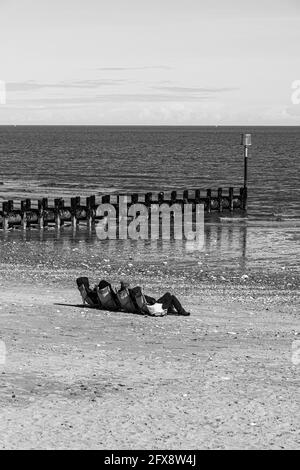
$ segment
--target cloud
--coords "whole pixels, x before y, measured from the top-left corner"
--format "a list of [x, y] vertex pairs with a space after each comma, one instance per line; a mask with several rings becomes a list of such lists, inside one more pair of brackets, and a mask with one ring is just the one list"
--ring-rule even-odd
[[238, 90], [238, 88], [234, 87], [212, 88], [194, 87], [190, 87], [170, 86], [153, 86], [152, 88], [163, 91], [179, 93], [218, 93], [234, 91]]
[[212, 100], [212, 96], [203, 96], [188, 94], [189, 95], [177, 94], [168, 94], [130, 93], [118, 93], [114, 94], [105, 94], [92, 96], [64, 97], [31, 98], [19, 100], [10, 100], [6, 103], [11, 107], [44, 107], [48, 107], [62, 105], [69, 105], [80, 106], [84, 105], [110, 102], [114, 103], [145, 102], [199, 102], [201, 101]]
[[148, 66], [114, 66], [110, 67], [104, 66], [97, 67], [97, 70], [106, 71], [133, 71], [154, 69], [161, 70], [170, 70], [173, 68], [172, 67], [164, 65], [152, 65]]
[[126, 80], [120, 79], [98, 79], [96, 80], [88, 80], [68, 81], [64, 81], [53, 83], [45, 83], [33, 81], [15, 82], [10, 82], [6, 83], [6, 87], [7, 91], [35, 91], [47, 88], [48, 89], [72, 89], [77, 88], [93, 89], [104, 86], [112, 86], [119, 85]]
[[290, 116], [298, 118], [300, 117], [300, 103], [299, 105], [295, 105], [287, 107], [285, 111]]

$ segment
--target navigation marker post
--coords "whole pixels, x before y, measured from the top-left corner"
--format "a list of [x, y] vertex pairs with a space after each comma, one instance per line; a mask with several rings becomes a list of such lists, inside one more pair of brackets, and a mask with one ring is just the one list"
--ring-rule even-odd
[[247, 211], [247, 193], [248, 173], [248, 160], [249, 148], [252, 144], [251, 138], [251, 134], [247, 133], [241, 135], [241, 145], [243, 145], [244, 149], [244, 178], [243, 199], [243, 209]]

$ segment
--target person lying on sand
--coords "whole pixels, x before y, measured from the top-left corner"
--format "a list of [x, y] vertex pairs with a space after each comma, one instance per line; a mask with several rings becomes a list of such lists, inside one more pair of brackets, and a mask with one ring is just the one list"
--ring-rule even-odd
[[126, 281], [122, 281], [120, 290], [116, 292], [113, 288], [110, 283], [105, 280], [101, 280], [98, 285], [91, 289], [87, 277], [81, 277], [76, 280], [78, 288], [81, 294], [83, 301], [91, 307], [115, 311], [119, 310], [132, 313], [139, 313], [153, 315], [160, 315], [171, 314], [189, 316], [190, 314], [182, 306], [177, 297], [168, 292], [157, 300], [152, 297], [143, 294], [141, 287], [138, 286], [133, 288], [130, 287], [130, 283]]
[[[162, 304], [162, 310], [166, 311], [167, 314], [173, 314], [178, 315], [189, 316], [191, 312], [187, 312], [183, 307], [177, 297], [168, 292], [161, 297], [157, 300], [154, 298], [144, 294], [144, 297], [146, 302], [146, 306], [152, 306], [156, 304]], [[119, 292], [121, 292], [124, 290], [128, 290], [130, 295], [132, 299], [135, 299], [137, 295], [141, 295], [141, 289], [139, 286], [132, 289], [129, 282], [125, 281], [121, 281], [121, 288]]]

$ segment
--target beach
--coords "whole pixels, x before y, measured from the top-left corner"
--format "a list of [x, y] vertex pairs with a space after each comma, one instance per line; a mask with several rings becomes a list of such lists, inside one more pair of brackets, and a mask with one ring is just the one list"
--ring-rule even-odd
[[[230, 272], [225, 268], [209, 269], [207, 252], [197, 256], [198, 276], [192, 263], [179, 267], [169, 247], [165, 253], [154, 249], [160, 256], [155, 258], [143, 243], [127, 249], [119, 242], [95, 245], [90, 241], [79, 238], [75, 244], [59, 239], [39, 242], [19, 233], [15, 236], [9, 232], [2, 241], [0, 269], [1, 273], [0, 338], [6, 345], [6, 362], [0, 366], [1, 392], [0, 448], [5, 449], [169, 449], [295, 449], [299, 444], [298, 424], [299, 396], [299, 366], [292, 356], [292, 348], [299, 340], [299, 275], [288, 267], [268, 271], [239, 264]], [[103, 276], [115, 283], [125, 278], [136, 284], [143, 285], [146, 292], [156, 297], [167, 291], [175, 293], [192, 313], [190, 317], [170, 316], [158, 318], [84, 308], [74, 282], [78, 275], [88, 275], [94, 284]]]
[[0, 42], [6, 46], [1, 58], [0, 93], [0, 450], [100, 450], [100, 464], [136, 467], [140, 463], [151, 465], [189, 465], [199, 467], [201, 450], [298, 450], [300, 446], [300, 320], [300, 79], [299, 75], [300, 1], [254, 0], [251, 4], [235, 0], [145, 1], [111, 1], [0, 1]]
[[[0, 229], [0, 437], [0, 449], [292, 449], [299, 447], [299, 255], [299, 131], [295, 128], [252, 128], [254, 146], [249, 158], [249, 188], [248, 213], [234, 218], [228, 211], [206, 218], [200, 245], [184, 240], [99, 240], [95, 227], [88, 228], [83, 221], [74, 229], [67, 222], [58, 230], [50, 224], [41, 231], [37, 227]], [[113, 195], [177, 190], [238, 187], [241, 183], [243, 165], [240, 142], [241, 127], [175, 127], [27, 126], [14, 128], [1, 127], [2, 175], [0, 200], [31, 198], [35, 202], [42, 197], [54, 198], [108, 194]], [[105, 278], [117, 288], [121, 280], [129, 280], [133, 286], [140, 285], [148, 295], [158, 298], [166, 292], [177, 295], [191, 317], [169, 316], [158, 318], [84, 308], [75, 281], [78, 276], [88, 276], [92, 286]], [[83, 148], [85, 161], [84, 172], [82, 165]]]

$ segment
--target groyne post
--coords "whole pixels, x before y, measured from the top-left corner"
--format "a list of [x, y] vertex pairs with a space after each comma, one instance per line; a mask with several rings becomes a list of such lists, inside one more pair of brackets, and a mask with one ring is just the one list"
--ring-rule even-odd
[[207, 212], [210, 213], [211, 211], [211, 193], [212, 193], [211, 189], [207, 189]]
[[231, 187], [229, 189], [229, 208], [230, 212], [233, 212], [233, 197], [234, 189], [235, 188]]
[[9, 208], [8, 201], [4, 201], [2, 205], [3, 221], [3, 228], [4, 230], [8, 230], [9, 226], [8, 219]]
[[26, 199], [26, 200], [21, 201], [21, 224], [23, 229], [26, 230], [26, 229], [28, 225], [28, 213], [31, 209], [31, 201], [30, 199]]
[[78, 197], [75, 197], [71, 198], [71, 223], [74, 230], [76, 230], [78, 222], [77, 217], [77, 210], [80, 205], [80, 197], [76, 196]]
[[188, 203], [189, 194], [188, 190], [184, 190], [183, 193], [183, 203], [186, 204]]
[[96, 200], [95, 196], [91, 196], [86, 198], [87, 216], [87, 225], [90, 230], [95, 220], [95, 212]]
[[218, 188], [218, 211], [221, 212], [223, 211], [223, 207], [222, 192], [222, 188]]
[[61, 217], [61, 211], [63, 210], [64, 206], [64, 201], [60, 198], [58, 198], [54, 200], [54, 204], [55, 222], [56, 228], [59, 229], [64, 222], [63, 221]]

